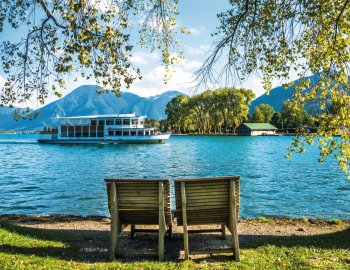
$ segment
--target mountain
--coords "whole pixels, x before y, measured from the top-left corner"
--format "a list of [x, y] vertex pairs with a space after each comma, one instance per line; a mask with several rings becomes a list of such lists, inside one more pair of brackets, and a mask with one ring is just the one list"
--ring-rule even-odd
[[109, 92], [100, 94], [96, 93], [97, 86], [93, 85], [84, 85], [79, 87], [64, 97], [41, 108], [32, 113], [38, 112], [39, 114], [38, 118], [34, 120], [20, 120], [16, 122], [12, 119], [8, 118], [7, 114], [4, 118], [0, 114], [0, 129], [8, 129], [9, 125], [13, 129], [21, 130], [28, 129], [36, 129], [43, 126], [43, 122], [48, 125], [56, 125], [58, 121], [57, 116], [77, 116], [101, 114], [124, 113], [135, 113], [138, 115], [147, 115], [148, 118], [154, 118], [158, 120], [165, 118], [165, 106], [171, 99], [183, 93], [176, 91], [169, 91], [157, 96], [146, 98], [127, 92], [122, 92], [120, 97], [116, 97], [114, 93]]
[[[281, 112], [283, 103], [285, 100], [290, 99], [294, 91], [294, 87], [302, 80], [300, 79], [296, 80], [295, 80], [292, 86], [288, 88], [285, 88], [281, 86], [275, 88], [270, 91], [269, 95], [265, 94], [262, 95], [255, 99], [251, 104], [250, 109], [250, 113], [253, 114], [254, 110], [255, 107], [261, 104], [268, 104], [273, 107], [275, 111], [280, 112]], [[315, 75], [308, 77], [306, 77], [306, 79], [310, 79], [311, 84], [316, 84], [319, 80], [319, 76]]]
[[17, 128], [21, 120], [17, 121], [14, 120], [14, 116], [13, 115], [15, 111], [19, 111], [20, 112], [25, 110], [15, 107], [9, 108], [11, 107], [2, 106], [4, 107], [0, 107], [0, 130], [12, 130]]

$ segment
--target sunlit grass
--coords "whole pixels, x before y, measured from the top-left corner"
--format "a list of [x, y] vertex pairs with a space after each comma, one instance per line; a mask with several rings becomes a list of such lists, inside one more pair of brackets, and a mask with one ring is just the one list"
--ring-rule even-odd
[[0, 269], [99, 269], [350, 269], [350, 229], [329, 234], [313, 236], [273, 236], [254, 241], [241, 246], [241, 262], [234, 262], [230, 256], [216, 256], [205, 259], [189, 261], [161, 262], [154, 261], [122, 262], [104, 262], [92, 263], [84, 262], [81, 252], [71, 244], [67, 235], [49, 230], [37, 229], [21, 227], [7, 223], [0, 223]]

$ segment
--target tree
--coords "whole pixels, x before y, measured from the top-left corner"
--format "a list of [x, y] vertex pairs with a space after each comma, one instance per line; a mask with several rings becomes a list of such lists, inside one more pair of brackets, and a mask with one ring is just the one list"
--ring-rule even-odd
[[184, 119], [185, 115], [186, 107], [183, 105], [188, 102], [188, 98], [184, 95], [180, 95], [175, 97], [166, 105], [165, 112], [167, 116], [167, 120], [171, 131], [176, 131], [180, 134], [183, 129], [183, 123], [182, 119]]
[[276, 127], [280, 129], [283, 128], [283, 125], [281, 117], [281, 113], [277, 112], [275, 112], [272, 117], [270, 123]]
[[160, 124], [156, 119], [152, 118], [150, 119], [148, 119], [145, 123], [146, 125], [152, 127], [157, 128], [161, 125]]
[[[271, 106], [267, 104], [261, 104], [256, 107], [255, 106], [253, 117], [253, 122], [268, 123], [270, 123], [271, 119], [275, 112], [272, 106]], [[255, 116], [256, 114], [256, 118]]]
[[[314, 122], [319, 124], [317, 134], [308, 134], [302, 129], [298, 130], [298, 135], [291, 148], [291, 152], [302, 152], [306, 143], [312, 144], [315, 138], [320, 142], [321, 156], [335, 155], [344, 172], [350, 164], [350, 105], [350, 84], [349, 80], [350, 60], [350, 0], [326, 0], [322, 1], [310, 0], [230, 0], [231, 7], [218, 15], [221, 24], [213, 35], [216, 41], [211, 54], [197, 73], [198, 82], [206, 84], [210, 83], [235, 82], [246, 79], [253, 74], [261, 75], [264, 87], [267, 92], [271, 89], [273, 80], [285, 80], [285, 86], [290, 86], [290, 73], [301, 78], [301, 82], [295, 85], [291, 106], [298, 110], [304, 109], [311, 101], [318, 103], [321, 113], [312, 116]], [[68, 1], [56, 0], [2, 0], [0, 4], [0, 33], [6, 27], [18, 27], [25, 24], [29, 25], [28, 36], [17, 44], [3, 43], [1, 48], [3, 69], [8, 75], [6, 83], [1, 95], [1, 105], [7, 105], [27, 101], [37, 92], [38, 101], [43, 102], [50, 92], [60, 95], [56, 87], [63, 84], [63, 75], [78, 69], [85, 76], [95, 76], [103, 87], [109, 87], [118, 94], [122, 82], [129, 86], [139, 75], [138, 69], [133, 67], [129, 61], [132, 47], [128, 30], [130, 16], [136, 13], [145, 18], [141, 30], [140, 44], [160, 51], [163, 57], [163, 62], [167, 69], [179, 58], [177, 53], [182, 53], [175, 38], [175, 31], [187, 33], [185, 28], [176, 28], [177, 0], [142, 0], [118, 1], [106, 0], [110, 6], [109, 11], [103, 13], [98, 6], [101, 1], [93, 0], [72, 0]], [[335, 102], [340, 106], [336, 113], [330, 115], [326, 109]], [[221, 57], [225, 62], [221, 71], [216, 72], [216, 65]], [[306, 75], [318, 74], [319, 79], [315, 84]]]
[[257, 106], [258, 107], [255, 107], [253, 114], [253, 118], [251, 120], [252, 122], [259, 123], [263, 123], [265, 122], [265, 118], [263, 113], [261, 109]]
[[284, 128], [297, 129], [295, 130], [299, 129], [300, 130], [305, 128], [308, 127], [310, 121], [310, 117], [306, 111], [307, 110], [297, 108], [297, 109], [294, 107], [291, 101], [287, 100], [283, 105], [281, 115], [281, 121], [283, 121]]
[[230, 129], [234, 134], [236, 129], [244, 120], [248, 119], [248, 112], [250, 103], [255, 96], [251, 90], [245, 89], [226, 88], [213, 91], [209, 90], [197, 95], [190, 97], [179, 96], [172, 99], [166, 106], [166, 113], [168, 117], [168, 122], [179, 132], [197, 132], [201, 134], [207, 134], [214, 132], [221, 131], [221, 125], [223, 124], [225, 129], [225, 133], [228, 133]]
[[235, 104], [234, 105], [231, 109], [232, 109], [232, 118], [231, 123], [232, 131], [235, 135], [236, 129], [240, 126], [243, 121], [248, 119], [249, 117], [249, 106], [251, 102], [255, 97], [255, 95], [252, 90], [248, 89], [240, 88], [241, 89], [237, 89], [236, 100]]
[[159, 122], [159, 130], [162, 132], [167, 132], [169, 131], [169, 127], [168, 122], [166, 119], [161, 119]]
[[0, 35], [4, 27], [27, 30], [26, 36], [17, 43], [3, 42], [0, 46], [2, 68], [7, 76], [5, 85], [0, 93], [0, 105], [25, 104], [27, 100], [35, 96], [42, 105], [51, 92], [60, 98], [61, 94], [57, 89], [64, 86], [64, 76], [68, 74], [86, 78], [95, 77], [101, 91], [110, 90], [119, 95], [120, 86], [129, 87], [136, 79], [141, 78], [139, 70], [130, 63], [131, 54], [133, 47], [129, 30], [132, 16], [138, 15], [144, 18], [139, 30], [139, 44], [152, 50], [160, 50], [166, 70], [182, 56], [175, 35], [178, 30], [176, 27], [177, 1], [141, 0], [122, 1], [106, 0], [71, 0], [67, 1], [59, 0], [20, 0], [16, 1], [8, 0], [1, 0], [0, 5]]
[[[202, 83], [207, 84], [224, 80], [233, 82], [246, 79], [253, 74], [259, 74], [262, 78], [264, 87], [267, 93], [271, 89], [273, 80], [284, 80], [286, 87], [290, 85], [290, 74], [296, 74], [301, 80], [294, 88], [294, 93], [289, 105], [296, 110], [302, 110], [310, 103], [318, 103], [320, 113], [312, 115], [312, 121], [318, 124], [318, 129], [316, 134], [307, 133], [303, 128], [299, 129], [297, 136], [290, 148], [290, 154], [294, 152], [303, 152], [305, 143], [312, 144], [316, 138], [319, 142], [320, 154], [323, 158], [332, 154], [338, 159], [341, 169], [347, 172], [350, 164], [350, 135], [348, 131], [350, 127], [350, 83], [349, 79], [350, 57], [350, 1], [344, 0], [311, 1], [297, 0], [277, 1], [265, 0], [230, 0], [231, 8], [219, 14], [220, 25], [213, 36], [217, 38], [211, 54], [197, 73], [197, 79]], [[329, 114], [325, 109], [335, 102], [342, 105], [337, 114]], [[226, 59], [221, 72], [216, 72], [216, 65], [220, 59]], [[318, 74], [319, 78], [318, 82], [312, 82], [308, 75]], [[333, 135], [340, 135], [336, 139]]]

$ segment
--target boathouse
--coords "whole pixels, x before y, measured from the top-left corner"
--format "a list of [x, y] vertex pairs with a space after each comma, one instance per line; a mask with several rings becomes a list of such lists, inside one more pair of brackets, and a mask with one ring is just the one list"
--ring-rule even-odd
[[247, 136], [253, 136], [272, 135], [276, 135], [276, 132], [277, 128], [269, 123], [242, 123], [236, 130], [238, 135]]

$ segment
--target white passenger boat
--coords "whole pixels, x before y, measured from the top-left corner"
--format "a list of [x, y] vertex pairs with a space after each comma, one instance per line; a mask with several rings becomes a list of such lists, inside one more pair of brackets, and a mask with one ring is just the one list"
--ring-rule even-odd
[[101, 143], [99, 144], [114, 143], [164, 143], [170, 136], [170, 134], [162, 134], [158, 132], [157, 133], [153, 127], [146, 127], [144, 123], [145, 123], [146, 116], [136, 116], [136, 114], [110, 114], [106, 115], [78, 116], [60, 118], [66, 122], [57, 128], [51, 128], [47, 127], [40, 132], [39, 143], [64, 144]]

